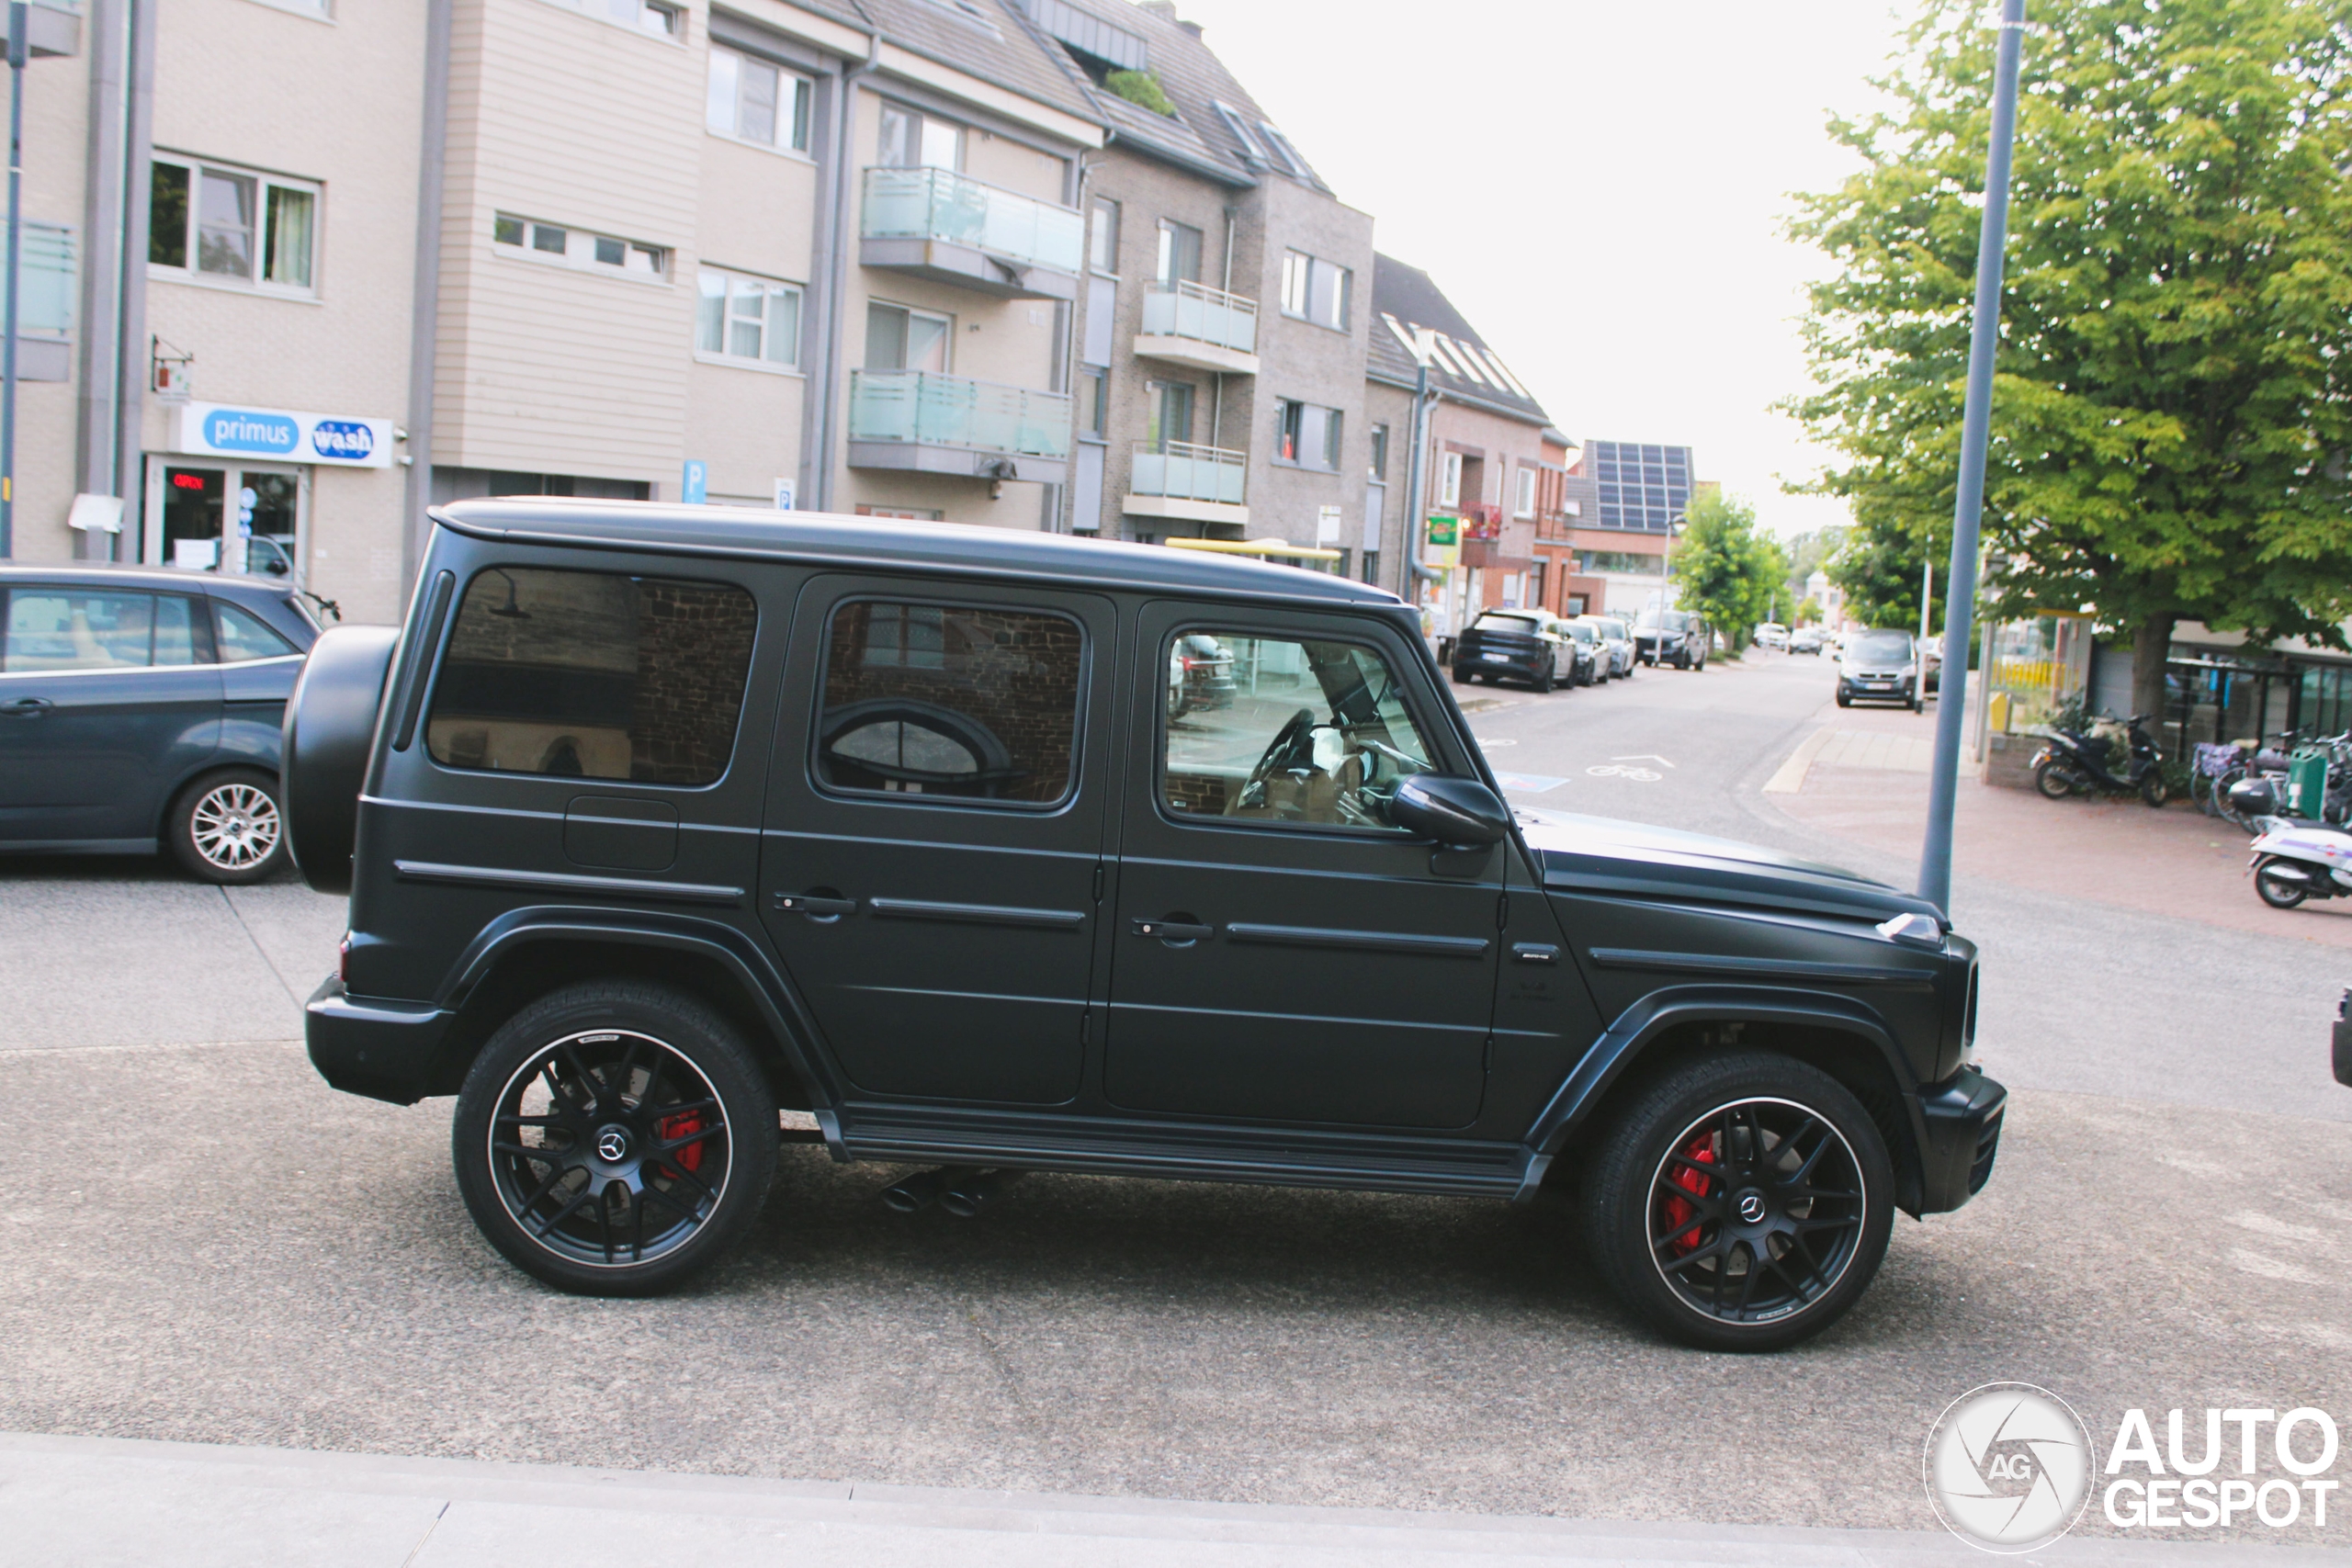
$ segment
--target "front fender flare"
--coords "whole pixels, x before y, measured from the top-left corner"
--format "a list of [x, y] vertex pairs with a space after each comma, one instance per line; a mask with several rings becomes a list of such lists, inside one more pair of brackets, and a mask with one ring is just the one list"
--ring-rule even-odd
[[1909, 1147], [1894, 1150], [1900, 1169], [1907, 1164], [1916, 1171], [1926, 1132], [1917, 1080], [1884, 1019], [1864, 1003], [1848, 995], [1783, 987], [1702, 985], [1664, 987], [1647, 994], [1624, 1010], [1589, 1048], [1535, 1121], [1524, 1141], [1533, 1154], [1555, 1157], [1609, 1091], [1659, 1037], [1675, 1026], [1709, 1022], [1767, 1022], [1831, 1030], [1862, 1038], [1882, 1056], [1896, 1095]]
[[842, 1096], [812, 1044], [817, 1037], [814, 1021], [787, 979], [754, 940], [730, 924], [687, 915], [635, 910], [625, 912], [577, 906], [529, 906], [512, 910], [488, 924], [455, 962], [434, 1003], [451, 1015], [461, 1010], [476, 989], [508, 958], [527, 947], [544, 943], [588, 942], [695, 953], [718, 963], [741, 985], [774, 1039], [785, 1066], [797, 1075], [819, 1107], [838, 1106]]

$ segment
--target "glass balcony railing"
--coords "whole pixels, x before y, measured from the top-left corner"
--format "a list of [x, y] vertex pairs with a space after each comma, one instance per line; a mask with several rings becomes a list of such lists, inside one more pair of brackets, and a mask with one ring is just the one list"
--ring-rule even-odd
[[1149, 283], [1145, 292], [1142, 330], [1145, 334], [1183, 338], [1247, 354], [1255, 354], [1257, 303], [1251, 299], [1182, 279], [1174, 284]]
[[1129, 494], [1242, 505], [1247, 458], [1245, 452], [1172, 441], [1161, 448], [1139, 445], [1134, 449]]
[[1022, 265], [1036, 265], [1075, 275], [1080, 270], [1084, 248], [1084, 222], [1080, 212], [990, 186], [946, 169], [872, 167], [866, 170], [861, 237], [871, 239], [921, 239], [968, 246]]
[[849, 439], [860, 442], [892, 442], [965, 448], [1066, 460], [1069, 454], [1073, 404], [1067, 395], [932, 372], [861, 369], [852, 374]]

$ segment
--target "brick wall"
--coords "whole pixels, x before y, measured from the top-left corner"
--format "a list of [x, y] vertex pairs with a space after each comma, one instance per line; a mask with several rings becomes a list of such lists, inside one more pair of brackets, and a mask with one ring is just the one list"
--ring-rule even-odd
[[756, 620], [756, 605], [749, 594], [737, 588], [647, 579], [639, 584], [635, 688], [631, 704], [632, 780], [655, 783], [700, 784], [713, 781], [724, 771], [734, 743]]

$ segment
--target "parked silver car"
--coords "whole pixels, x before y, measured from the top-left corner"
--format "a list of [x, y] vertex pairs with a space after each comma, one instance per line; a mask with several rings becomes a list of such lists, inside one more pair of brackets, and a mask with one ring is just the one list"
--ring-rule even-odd
[[1579, 617], [1582, 622], [1592, 626], [1600, 637], [1604, 656], [1600, 670], [1600, 678], [1605, 680], [1632, 675], [1636, 663], [1634, 647], [1630, 630], [1623, 621], [1614, 616], [1595, 615]]

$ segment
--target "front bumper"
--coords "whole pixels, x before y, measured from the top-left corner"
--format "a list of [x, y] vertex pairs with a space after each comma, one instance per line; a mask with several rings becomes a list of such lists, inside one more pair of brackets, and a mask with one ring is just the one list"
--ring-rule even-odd
[[2001, 1134], [2007, 1097], [2006, 1088], [1973, 1067], [1963, 1066], [1945, 1083], [1924, 1089], [1917, 1099], [1922, 1116], [1919, 1213], [1951, 1212], [1963, 1206], [1984, 1186], [1992, 1171]]
[[306, 1002], [306, 1042], [311, 1061], [331, 1088], [398, 1104], [412, 1104], [430, 1093], [435, 1057], [453, 1014], [426, 1003], [349, 997], [339, 976], [330, 975]]

